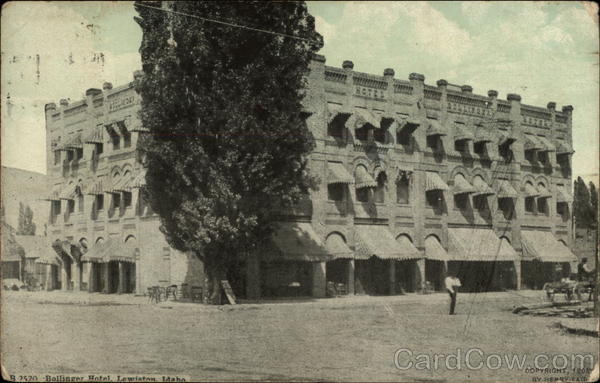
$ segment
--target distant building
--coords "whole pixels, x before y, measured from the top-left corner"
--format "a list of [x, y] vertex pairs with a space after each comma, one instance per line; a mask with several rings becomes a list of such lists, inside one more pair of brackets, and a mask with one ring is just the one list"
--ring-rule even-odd
[[[474, 94], [470, 85], [457, 86], [440, 79], [435, 86], [426, 84], [423, 74], [411, 73], [408, 81], [397, 79], [390, 68], [379, 76], [354, 71], [352, 62], [345, 61], [342, 68], [326, 66], [324, 57], [316, 55], [311, 65], [305, 106], [308, 126], [317, 143], [310, 157], [310, 170], [322, 180], [318, 189], [288, 213], [272, 240], [230, 276], [236, 293], [249, 297], [303, 295], [322, 297], [327, 293], [394, 294], [403, 291], [417, 291], [425, 287], [439, 289], [446, 272], [457, 273], [466, 290], [475, 291], [527, 287], [540, 288], [544, 282], [569, 274], [576, 258], [571, 251], [571, 205], [572, 106], [564, 106], [560, 111], [552, 101], [545, 108], [522, 104], [520, 95], [510, 94], [503, 101], [493, 89], [486, 96]], [[114, 89], [107, 83], [102, 89], [88, 89], [85, 101], [46, 105], [50, 215], [49, 236], [62, 260], [61, 272], [62, 288], [112, 292], [144, 291], [147, 287], [162, 283], [200, 283], [203, 269], [196, 258], [170, 249], [158, 228], [158, 219], [143, 200], [144, 170], [134, 157], [138, 136], [147, 133], [138, 120], [139, 98], [130, 84]]]

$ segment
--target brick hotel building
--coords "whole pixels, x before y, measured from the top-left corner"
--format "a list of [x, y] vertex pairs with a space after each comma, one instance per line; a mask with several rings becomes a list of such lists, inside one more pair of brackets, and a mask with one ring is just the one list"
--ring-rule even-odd
[[[468, 85], [458, 86], [439, 79], [435, 86], [425, 84], [424, 75], [412, 73], [407, 81], [395, 78], [393, 69], [386, 69], [382, 76], [355, 72], [351, 61], [345, 61], [341, 68], [326, 66], [324, 57], [318, 55], [312, 60], [305, 103], [307, 124], [317, 143], [309, 161], [310, 171], [320, 179], [319, 189], [310, 192], [310, 196], [289, 212], [270, 242], [229, 275], [236, 294], [251, 298], [293, 295], [323, 297], [332, 289], [348, 294], [396, 294], [429, 288], [439, 290], [447, 271], [457, 273], [467, 291], [540, 288], [544, 282], [568, 275], [573, 267], [571, 212], [572, 107], [564, 106], [560, 111], [552, 101], [545, 108], [522, 104], [520, 95], [508, 94], [505, 101], [492, 89], [485, 96], [474, 94]], [[169, 248], [158, 228], [159, 220], [141, 198], [145, 171], [135, 157], [138, 135], [148, 134], [136, 116], [140, 103], [131, 83], [114, 89], [108, 82], [101, 89], [88, 89], [84, 101], [46, 105], [50, 213], [48, 234], [58, 257], [47, 268], [62, 289], [129, 293], [142, 293], [150, 286], [162, 284], [202, 284], [202, 264], [193, 256]]]

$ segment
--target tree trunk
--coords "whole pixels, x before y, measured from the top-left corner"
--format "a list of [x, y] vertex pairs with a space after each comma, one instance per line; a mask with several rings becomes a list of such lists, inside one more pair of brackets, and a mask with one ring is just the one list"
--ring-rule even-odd
[[209, 304], [220, 305], [224, 303], [222, 298], [223, 292], [221, 284], [221, 280], [226, 279], [225, 267], [221, 264], [217, 262], [212, 261], [207, 261], [205, 265], [205, 269], [207, 276], [206, 280], [207, 284], [207, 292], [208, 300], [207, 298]]

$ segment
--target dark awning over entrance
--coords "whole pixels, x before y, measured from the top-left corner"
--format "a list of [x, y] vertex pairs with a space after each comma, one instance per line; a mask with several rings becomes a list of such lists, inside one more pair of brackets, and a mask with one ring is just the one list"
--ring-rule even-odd
[[417, 249], [408, 241], [397, 242], [386, 226], [378, 225], [356, 225], [357, 243], [355, 255], [357, 259], [368, 259], [373, 256], [383, 259], [412, 259], [420, 257]]
[[448, 252], [450, 260], [455, 261], [514, 261], [519, 259], [519, 256], [511, 246], [506, 239], [501, 239], [490, 229], [468, 228], [448, 228], [449, 240], [449, 250]]
[[314, 262], [327, 261], [333, 259], [328, 253], [325, 245], [314, 230], [309, 222], [285, 222], [280, 224], [274, 234], [271, 243], [266, 246], [263, 255], [263, 260], [272, 261], [303, 261]]
[[117, 239], [110, 239], [110, 238], [103, 242], [96, 244], [88, 250], [88, 251], [82, 258], [82, 262], [104, 263], [112, 261], [135, 263], [135, 249]]
[[542, 262], [576, 262], [577, 258], [571, 251], [569, 248], [555, 238], [551, 232], [527, 230], [522, 230], [521, 234], [523, 253], [523, 257], [531, 259], [536, 259]]

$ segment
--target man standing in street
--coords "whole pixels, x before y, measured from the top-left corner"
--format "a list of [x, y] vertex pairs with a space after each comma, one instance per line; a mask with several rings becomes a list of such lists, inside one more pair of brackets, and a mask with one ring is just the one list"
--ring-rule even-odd
[[450, 274], [444, 279], [446, 290], [448, 291], [451, 300], [450, 305], [450, 309], [449, 314], [454, 316], [454, 311], [456, 303], [457, 295], [457, 287], [461, 287], [461, 283], [459, 279]]

